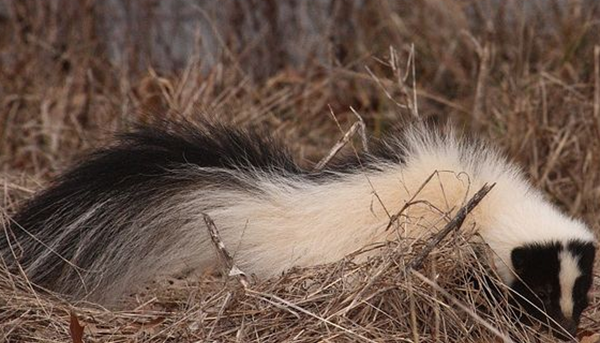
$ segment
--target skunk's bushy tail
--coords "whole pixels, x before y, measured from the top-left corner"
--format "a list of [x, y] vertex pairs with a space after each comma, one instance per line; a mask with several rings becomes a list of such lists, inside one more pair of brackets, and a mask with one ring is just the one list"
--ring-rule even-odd
[[[267, 135], [207, 123], [167, 122], [160, 125], [138, 126], [132, 132], [119, 135], [117, 143], [93, 153], [25, 204], [15, 216], [6, 235], [0, 235], [0, 254], [14, 268], [18, 262], [33, 283], [65, 294], [74, 299], [84, 298], [109, 304], [124, 291], [161, 274], [184, 273], [212, 262], [213, 253], [201, 215], [204, 212], [226, 207], [233, 194], [262, 193], [256, 183], [256, 175], [286, 177], [291, 176], [306, 177], [307, 173], [298, 167], [285, 149]], [[189, 198], [197, 194], [204, 198], [189, 203]]]

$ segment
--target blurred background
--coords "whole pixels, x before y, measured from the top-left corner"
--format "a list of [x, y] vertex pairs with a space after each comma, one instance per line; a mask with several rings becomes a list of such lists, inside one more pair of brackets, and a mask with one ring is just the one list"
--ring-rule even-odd
[[357, 120], [352, 108], [366, 121], [368, 132], [378, 138], [392, 126], [417, 118], [454, 123], [459, 129], [486, 137], [507, 152], [558, 205], [596, 226], [600, 193], [600, 71], [600, 2], [592, 0], [423, 0], [419, 1], [353, 0], [284, 1], [268, 0], [134, 0], [128, 1], [106, 0], [1, 0], [0, 5], [0, 171], [5, 179], [5, 195], [0, 203], [9, 210], [88, 149], [109, 143], [113, 131], [126, 129], [132, 123], [166, 117], [208, 117], [235, 125], [267, 127], [290, 144], [300, 164], [309, 165], [319, 160], [350, 125]]

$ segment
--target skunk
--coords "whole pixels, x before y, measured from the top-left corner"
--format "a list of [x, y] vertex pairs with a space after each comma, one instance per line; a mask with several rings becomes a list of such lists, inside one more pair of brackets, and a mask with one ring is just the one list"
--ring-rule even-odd
[[[371, 243], [397, 239], [398, 230], [406, 237], [423, 237], [445, 217], [439, 213], [455, 213], [476, 190], [488, 182], [497, 184], [467, 218], [466, 225], [476, 225], [479, 235], [494, 252], [494, 264], [503, 281], [520, 295], [527, 310], [541, 318], [546, 318], [541, 309], [569, 334], [574, 334], [583, 310], [587, 306], [596, 244], [594, 235], [583, 223], [564, 215], [527, 182], [521, 171], [495, 150], [480, 142], [460, 139], [454, 134], [419, 124], [401, 130], [380, 142], [367, 153], [349, 156], [317, 172], [304, 169], [295, 163], [287, 149], [267, 134], [209, 123], [165, 122], [160, 125], [143, 125], [121, 135], [114, 145], [98, 150], [61, 176], [22, 207], [0, 240], [0, 255], [10, 265], [18, 265], [33, 283], [66, 295], [72, 299], [84, 299], [109, 305], [133, 288], [162, 276], [201, 273], [219, 262], [204, 219], [206, 214], [214, 221], [223, 242], [234, 256], [236, 265], [246, 272], [262, 277], [274, 276], [294, 266], [310, 266], [339, 260]], [[404, 206], [406, 215], [396, 217], [395, 230], [387, 230], [391, 218]], [[436, 182], [424, 182], [434, 173]]]

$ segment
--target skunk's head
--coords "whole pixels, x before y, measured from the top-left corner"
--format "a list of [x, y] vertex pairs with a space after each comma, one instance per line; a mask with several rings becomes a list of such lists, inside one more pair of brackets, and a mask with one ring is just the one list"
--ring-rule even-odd
[[[583, 223], [565, 215], [557, 208], [532, 193], [528, 193], [525, 200], [513, 202], [509, 212], [502, 212], [497, 223], [506, 230], [497, 230], [493, 243], [498, 249], [500, 259], [504, 262], [499, 269], [500, 275], [514, 291], [513, 297], [530, 316], [538, 319], [547, 325], [556, 337], [566, 339], [574, 337], [583, 311], [588, 305], [588, 298], [593, 279], [593, 267], [596, 249], [596, 238], [589, 228]], [[524, 321], [528, 322], [527, 316], [523, 316]]]
[[596, 237], [587, 225], [565, 214], [558, 208], [545, 199], [542, 193], [536, 190], [526, 181], [521, 172], [488, 156], [485, 165], [480, 165], [480, 175], [486, 180], [493, 180], [498, 183], [483, 201], [476, 220], [480, 223], [480, 233], [496, 255], [495, 266], [503, 281], [515, 291], [514, 297], [528, 314], [549, 325], [555, 337], [570, 338], [575, 335], [583, 310], [588, 306], [588, 296], [593, 280], [593, 268], [596, 246]]
[[542, 242], [520, 246], [511, 251], [511, 261], [515, 277], [510, 286], [516, 293], [515, 298], [528, 313], [543, 322], [547, 323], [555, 336], [566, 339], [574, 337], [583, 311], [588, 305], [588, 296], [592, 283], [592, 272], [595, 253], [595, 245], [594, 241], [573, 239], [565, 241]]

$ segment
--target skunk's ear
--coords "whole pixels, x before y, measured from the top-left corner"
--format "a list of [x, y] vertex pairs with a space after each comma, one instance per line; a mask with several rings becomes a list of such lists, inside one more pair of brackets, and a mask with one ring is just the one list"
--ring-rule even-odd
[[514, 249], [513, 249], [511, 253], [511, 260], [513, 269], [517, 272], [518, 272], [522, 271], [525, 267], [526, 263], [529, 256], [529, 249], [523, 247], [519, 247]]

